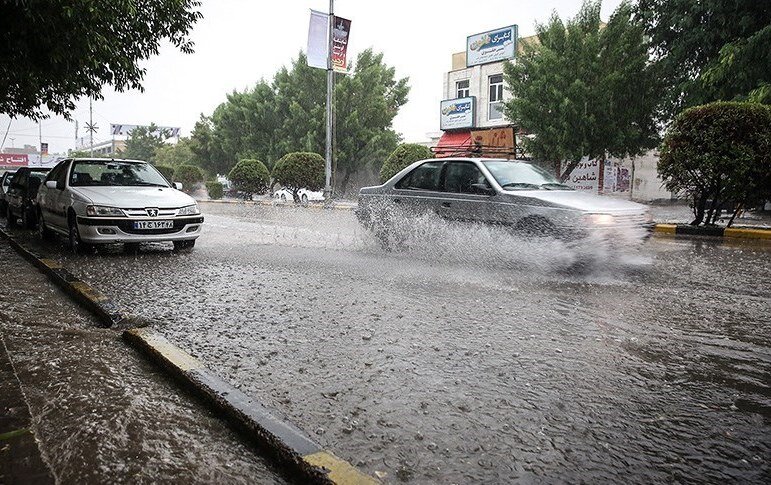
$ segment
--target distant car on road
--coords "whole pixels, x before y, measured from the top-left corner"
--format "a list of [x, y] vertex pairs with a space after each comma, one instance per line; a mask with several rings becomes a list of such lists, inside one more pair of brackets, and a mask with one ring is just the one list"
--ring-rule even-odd
[[176, 250], [192, 248], [200, 235], [204, 219], [194, 199], [180, 190], [181, 184], [171, 185], [157, 169], [144, 161], [109, 159], [75, 159], [63, 160], [52, 169], [38, 193], [39, 217], [39, 229], [42, 237], [54, 232], [67, 236], [74, 251], [92, 249], [93, 245], [113, 243], [136, 244], [146, 242], [172, 241]]
[[6, 207], [5, 195], [10, 185], [11, 180], [16, 171], [14, 170], [10, 170], [4, 172], [0, 177], [0, 217], [6, 217]]
[[453, 221], [489, 224], [507, 228], [515, 233], [530, 236], [551, 236], [568, 240], [580, 239], [592, 234], [616, 233], [633, 242], [641, 241], [647, 237], [654, 224], [647, 206], [629, 201], [578, 192], [556, 180], [551, 174], [525, 161], [515, 160], [472, 158], [445, 158], [417, 161], [381, 185], [361, 188], [356, 213], [360, 222], [373, 231], [385, 245], [399, 222], [409, 221], [409, 214], [437, 213], [440, 217]]
[[41, 184], [50, 168], [32, 167], [23, 167], [18, 169], [11, 179], [8, 189], [5, 195], [4, 204], [6, 208], [7, 227], [16, 227], [19, 217], [22, 221], [23, 228], [33, 228], [37, 222], [36, 197]]
[[[324, 196], [322, 191], [310, 191], [304, 188], [298, 190], [298, 194], [301, 203], [305, 204], [311, 201], [324, 201]], [[293, 196], [291, 191], [287, 189], [280, 189], [273, 193], [273, 197], [274, 201], [279, 202], [293, 201]]]

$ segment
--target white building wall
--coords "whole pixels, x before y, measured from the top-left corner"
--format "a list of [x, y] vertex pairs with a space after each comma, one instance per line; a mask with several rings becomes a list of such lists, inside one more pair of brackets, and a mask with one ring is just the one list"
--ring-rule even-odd
[[[506, 126], [511, 123], [505, 118], [494, 120], [489, 120], [489, 109], [488, 105], [489, 99], [489, 77], [493, 75], [503, 73], [503, 62], [500, 62], [483, 65], [479, 65], [448, 72], [444, 77], [443, 89], [444, 99], [453, 99], [457, 97], [457, 81], [469, 79], [469, 96], [476, 96], [476, 127], [484, 128], [502, 126]], [[504, 87], [503, 98], [505, 102], [511, 98], [510, 94]]]

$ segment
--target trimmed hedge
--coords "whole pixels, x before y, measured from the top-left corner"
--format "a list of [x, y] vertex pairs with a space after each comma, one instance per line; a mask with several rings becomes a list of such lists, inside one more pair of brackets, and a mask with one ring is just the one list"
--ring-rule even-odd
[[267, 191], [270, 180], [270, 174], [267, 168], [261, 161], [254, 159], [243, 159], [238, 162], [229, 173], [228, 177], [231, 182], [233, 187], [238, 191], [246, 193], [250, 198], [253, 193], [261, 194]]
[[381, 182], [385, 182], [402, 170], [411, 164], [419, 160], [428, 159], [433, 158], [433, 154], [429, 148], [418, 144], [401, 144], [391, 153], [382, 166], [380, 172], [380, 176]]
[[215, 181], [210, 181], [205, 183], [207, 190], [210, 199], [218, 200], [223, 197], [224, 188], [222, 183]]
[[174, 181], [181, 182], [185, 191], [192, 191], [196, 185], [204, 181], [204, 174], [199, 167], [192, 165], [181, 165], [174, 170]]
[[308, 152], [293, 152], [285, 155], [277, 161], [273, 169], [273, 177], [275, 182], [283, 186], [292, 192], [296, 203], [298, 200], [298, 190], [302, 188], [313, 191], [323, 189], [325, 182], [325, 160], [319, 154]]
[[155, 167], [169, 182], [173, 182], [174, 178], [174, 174], [175, 172], [174, 167], [166, 165], [155, 165]]
[[737, 210], [760, 204], [771, 197], [771, 107], [754, 103], [716, 102], [684, 110], [676, 119], [668, 130], [663, 141], [658, 170], [666, 188], [672, 192], [686, 195], [691, 198], [695, 217], [692, 225], [715, 223], [719, 217], [721, 205], [733, 205]]

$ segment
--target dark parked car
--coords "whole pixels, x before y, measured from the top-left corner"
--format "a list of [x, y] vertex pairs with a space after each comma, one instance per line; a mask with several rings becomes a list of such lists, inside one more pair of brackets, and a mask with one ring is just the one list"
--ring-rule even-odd
[[26, 228], [31, 228], [35, 227], [37, 218], [36, 216], [37, 212], [35, 202], [38, 190], [51, 168], [25, 167], [17, 170], [10, 182], [6, 196], [6, 200], [7, 205], [6, 210], [7, 224], [10, 228], [16, 226], [19, 218], [22, 218], [22, 226]]
[[0, 217], [5, 217], [6, 213], [6, 202], [5, 200], [7, 191], [13, 176], [16, 173], [15, 170], [10, 170], [4, 172], [0, 177]]
[[561, 183], [546, 171], [525, 161], [476, 158], [445, 158], [418, 161], [403, 170], [382, 185], [362, 188], [360, 192], [357, 217], [364, 226], [372, 230], [385, 247], [411, 219], [411, 215], [432, 213], [452, 222], [496, 225], [525, 236], [551, 236], [566, 240], [579, 240], [594, 234], [602, 236], [611, 235], [630, 244], [639, 243], [647, 237], [653, 225], [647, 206], [626, 200], [579, 192]]

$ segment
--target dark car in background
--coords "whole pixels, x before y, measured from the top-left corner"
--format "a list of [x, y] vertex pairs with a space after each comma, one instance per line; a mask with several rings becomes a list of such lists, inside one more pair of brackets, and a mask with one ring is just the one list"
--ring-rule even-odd
[[4, 172], [0, 176], [0, 217], [5, 217], [6, 213], [6, 202], [5, 200], [7, 191], [13, 176], [16, 172], [15, 170], [9, 170]]
[[36, 197], [39, 189], [51, 168], [33, 167], [24, 167], [17, 170], [10, 182], [5, 198], [7, 223], [8, 227], [16, 227], [18, 219], [22, 219], [22, 226], [26, 228], [31, 228], [35, 227], [37, 218]]

